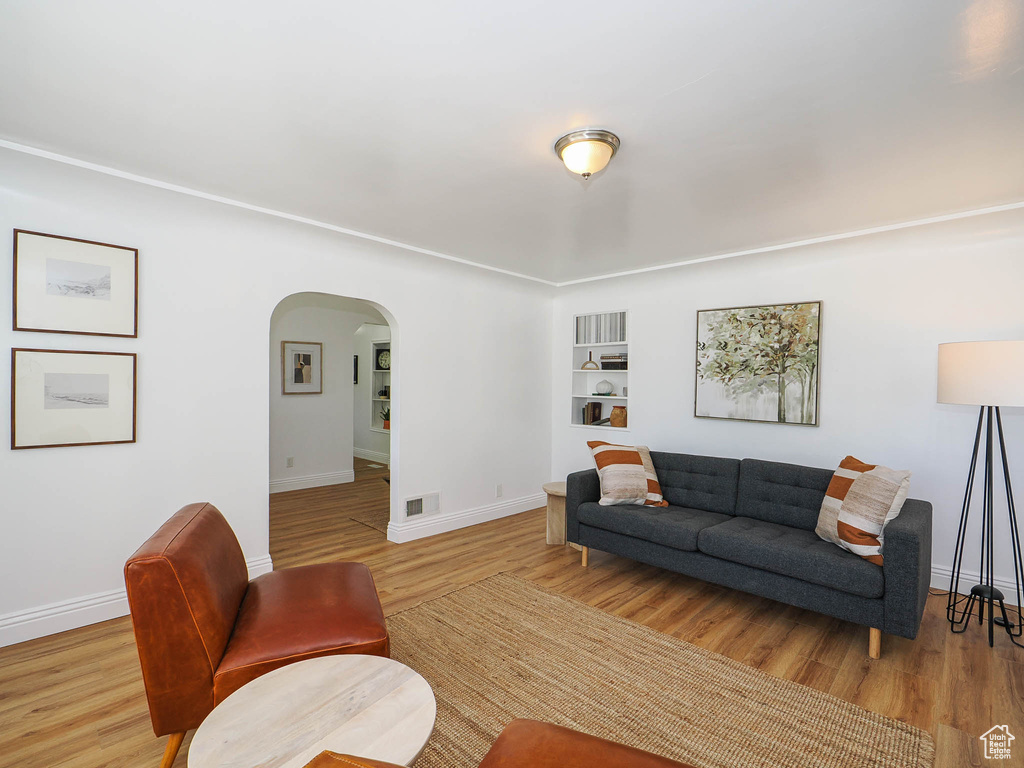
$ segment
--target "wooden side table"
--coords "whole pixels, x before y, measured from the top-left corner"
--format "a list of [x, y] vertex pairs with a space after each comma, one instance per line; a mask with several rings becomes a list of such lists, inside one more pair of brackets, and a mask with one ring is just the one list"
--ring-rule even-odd
[[542, 486], [547, 495], [547, 518], [546, 539], [547, 545], [564, 545], [566, 541], [566, 515], [565, 510], [566, 482], [549, 482]]

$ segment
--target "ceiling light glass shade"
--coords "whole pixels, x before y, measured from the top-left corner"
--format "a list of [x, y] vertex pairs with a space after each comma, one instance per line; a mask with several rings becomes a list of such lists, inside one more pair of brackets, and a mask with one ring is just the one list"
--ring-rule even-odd
[[938, 358], [938, 384], [937, 401], [943, 403], [988, 406], [1024, 407], [1024, 341], [984, 341], [940, 344]]
[[620, 143], [618, 137], [608, 131], [596, 130], [582, 130], [573, 132], [562, 137], [555, 143], [555, 151], [565, 165], [567, 169], [586, 178], [604, 169], [616, 152]]
[[606, 167], [612, 156], [612, 147], [604, 142], [588, 140], [590, 141], [581, 141], [570, 145], [563, 150], [562, 159], [566, 167], [574, 173], [582, 175], [589, 175], [602, 170]]

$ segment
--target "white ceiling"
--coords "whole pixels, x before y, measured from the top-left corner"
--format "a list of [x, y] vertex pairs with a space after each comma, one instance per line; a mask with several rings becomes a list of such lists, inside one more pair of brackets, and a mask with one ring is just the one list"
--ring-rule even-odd
[[[555, 282], [674, 262], [1024, 200], [1024, 0], [764, 0], [648, 2], [487, 2], [456, 0], [371, 2], [234, 0], [160, 2], [0, 1], [0, 138]], [[623, 145], [607, 170], [585, 183], [561, 167], [550, 147], [562, 133], [584, 126], [611, 128]]]

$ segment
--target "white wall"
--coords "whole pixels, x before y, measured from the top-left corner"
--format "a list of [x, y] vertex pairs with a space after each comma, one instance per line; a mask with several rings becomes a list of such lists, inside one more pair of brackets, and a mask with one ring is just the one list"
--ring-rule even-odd
[[[0, 462], [3, 514], [0, 556], [0, 643], [5, 644], [124, 613], [122, 565], [135, 548], [181, 505], [198, 500], [214, 501], [230, 521], [249, 560], [268, 568], [269, 361], [268, 338], [272, 310], [287, 295], [310, 291], [367, 299], [385, 308], [395, 346], [392, 507], [411, 495], [441, 490], [444, 518], [407, 524], [395, 514], [390, 537], [404, 539], [542, 505], [540, 487], [550, 472], [550, 378], [538, 360], [550, 359], [551, 291], [544, 286], [62, 164], [0, 149], [0, 232], [8, 233], [3, 257], [10, 275], [12, 228], [23, 228], [140, 248], [140, 319], [138, 340], [0, 331], [0, 346], [138, 352], [138, 443], [125, 445], [2, 451]], [[454, 388], [437, 360], [464, 359], [468, 348], [474, 351], [468, 387]], [[10, 282], [0, 287], [0, 316], [12, 316]], [[223, 377], [206, 376], [211, 349], [218, 353]], [[0, 413], [0, 432], [9, 433], [8, 411]], [[504, 482], [505, 497], [497, 503], [493, 486]], [[523, 386], [523, 370], [531, 370], [530, 386]]]
[[[0, 153], [0, 232], [21, 228], [140, 247], [140, 337], [136, 340], [0, 331], [0, 346], [138, 352], [138, 444], [3, 452], [0, 462], [3, 530], [0, 549], [0, 645], [122, 614], [125, 608], [121, 571], [125, 558], [175, 510], [187, 502], [210, 499], [227, 515], [254, 570], [269, 568], [267, 501], [271, 393], [280, 387], [271, 370], [268, 340], [272, 311], [288, 295], [307, 291], [366, 299], [381, 308], [393, 331], [392, 540], [400, 541], [539, 506], [542, 482], [591, 464], [584, 441], [600, 435], [663, 449], [834, 466], [846, 453], [914, 471], [912, 494], [935, 504], [935, 563], [949, 566], [976, 413], [971, 408], [935, 404], [936, 345], [943, 341], [1024, 337], [1024, 214], [1010, 213], [824, 245], [552, 290], [547, 287], [2, 149]], [[823, 299], [821, 428], [700, 420], [692, 418], [695, 312], [699, 308]], [[571, 314], [611, 308], [631, 309], [630, 431], [626, 434], [569, 428]], [[434, 491], [442, 494], [442, 516], [409, 522], [396, 513], [405, 498]], [[1009, 410], [1003, 415], [1019, 488], [1024, 486], [1024, 413]], [[211, 348], [220, 355], [221, 378], [206, 375]], [[10, 283], [0, 291], [0, 315], [11, 315]], [[1009, 560], [1002, 552], [998, 571], [1005, 579]], [[2, 411], [0, 429], [7, 433], [9, 412]]]
[[[930, 500], [934, 506], [934, 561], [937, 587], [951, 563], [978, 409], [936, 404], [937, 344], [947, 341], [1024, 338], [1024, 213], [1014, 212], [753, 257], [745, 257], [564, 288], [556, 295], [553, 331], [553, 478], [594, 465], [584, 442], [594, 439], [649, 445], [652, 449], [734, 457], [753, 457], [833, 468], [846, 454], [913, 472], [911, 496]], [[822, 299], [820, 428], [698, 419], [694, 417], [696, 311], [702, 309]], [[629, 433], [568, 427], [573, 313], [630, 309]], [[1024, 409], [1008, 409], [1002, 414], [1017, 488], [1024, 488]], [[1013, 578], [1008, 548], [997, 554], [997, 577]], [[1005, 495], [1000, 501], [998, 523], [1005, 526]], [[978, 568], [975, 547], [964, 567]]]
[[365, 324], [356, 331], [354, 339], [355, 351], [359, 358], [359, 382], [354, 388], [354, 452], [356, 456], [376, 461], [390, 462], [390, 434], [371, 429], [372, 413], [385, 404], [370, 400], [377, 393], [371, 391], [373, 387], [373, 369], [372, 342], [389, 341], [391, 337], [390, 329], [387, 325]]
[[[274, 310], [271, 321], [270, 342], [270, 492], [280, 492], [353, 481], [353, 433], [354, 425], [352, 368], [356, 331], [367, 322], [382, 322], [383, 318], [366, 302], [313, 293], [301, 293], [285, 298]], [[312, 341], [322, 343], [323, 394], [287, 395], [282, 394], [282, 361], [281, 346], [283, 341]], [[293, 459], [293, 467], [287, 467], [287, 458]]]

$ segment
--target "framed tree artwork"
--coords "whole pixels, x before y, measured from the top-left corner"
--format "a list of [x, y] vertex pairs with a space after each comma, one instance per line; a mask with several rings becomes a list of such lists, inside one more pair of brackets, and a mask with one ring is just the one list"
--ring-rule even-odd
[[136, 355], [129, 353], [87, 352], [64, 350], [12, 349], [12, 379], [11, 448], [16, 449], [128, 443], [136, 441]]
[[282, 341], [282, 395], [322, 394], [322, 343], [316, 342]]
[[818, 426], [819, 353], [821, 301], [799, 303], [706, 310], [697, 312], [695, 417], [813, 426]]
[[137, 338], [138, 294], [138, 249], [23, 230], [14, 230], [14, 330]]

